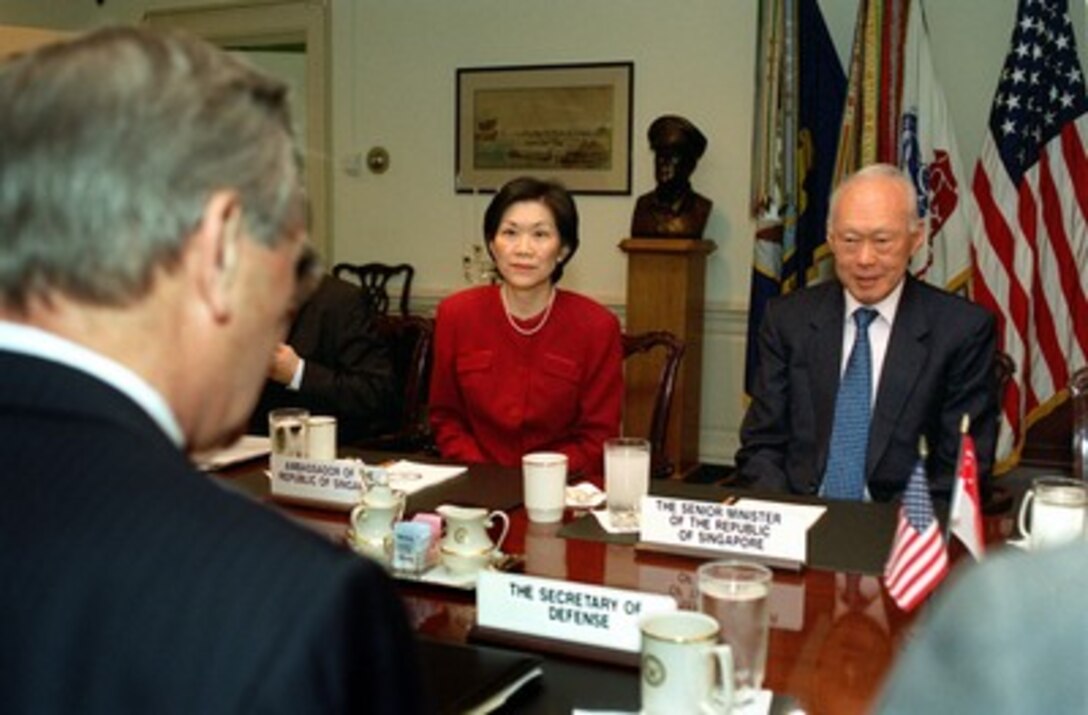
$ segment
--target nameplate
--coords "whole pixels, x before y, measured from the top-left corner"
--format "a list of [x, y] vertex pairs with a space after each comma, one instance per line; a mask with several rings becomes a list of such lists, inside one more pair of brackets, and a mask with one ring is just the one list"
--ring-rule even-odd
[[482, 571], [477, 582], [477, 619], [479, 626], [540, 637], [629, 652], [638, 652], [642, 643], [638, 623], [647, 614], [676, 610], [677, 604], [672, 597], [543, 578], [492, 571]]
[[309, 505], [339, 509], [347, 511], [360, 502], [363, 491], [363, 463], [356, 459], [320, 460], [291, 457], [273, 454], [271, 458], [271, 492], [274, 497]]
[[691, 554], [696, 556], [735, 555], [776, 565], [798, 567], [807, 561], [807, 531], [826, 510], [826, 506], [791, 504], [764, 500], [742, 499], [730, 502], [711, 502], [647, 496], [642, 501], [640, 523], [640, 546]]

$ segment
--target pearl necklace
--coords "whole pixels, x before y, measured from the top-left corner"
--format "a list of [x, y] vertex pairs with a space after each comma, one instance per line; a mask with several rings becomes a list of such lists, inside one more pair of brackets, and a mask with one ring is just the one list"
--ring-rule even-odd
[[548, 321], [553, 307], [557, 291], [553, 284], [548, 300], [547, 305], [539, 322], [534, 326], [530, 328], [524, 328], [520, 326], [510, 310], [506, 294], [506, 286], [504, 283], [500, 288], [500, 296], [504, 312], [508, 322], [512, 329], [519, 334], [526, 337], [532, 336], [541, 331]]

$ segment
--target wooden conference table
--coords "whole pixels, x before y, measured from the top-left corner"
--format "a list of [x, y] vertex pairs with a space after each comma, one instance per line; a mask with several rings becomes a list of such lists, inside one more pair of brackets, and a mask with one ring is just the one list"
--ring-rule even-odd
[[[772, 626], [764, 687], [777, 694], [771, 712], [783, 712], [797, 705], [809, 714], [832, 713], [839, 715], [868, 712], [917, 614], [900, 613], [878, 579], [892, 539], [896, 516], [894, 505], [835, 503], [809, 533], [809, 565], [800, 571], [775, 570], [772, 598]], [[590, 516], [568, 511], [563, 525], [530, 524], [521, 503], [521, 470], [490, 465], [472, 465], [468, 473], [410, 497], [406, 514], [429, 511], [444, 503], [503, 509], [511, 516], [511, 528], [502, 551], [523, 556], [524, 574], [673, 595], [682, 608], [696, 608], [695, 570], [700, 560], [636, 549], [631, 536], [607, 535]], [[637, 711], [640, 703], [637, 668], [595, 661], [577, 649], [526, 640], [513, 646], [544, 658], [544, 677], [517, 695], [515, 712], [569, 713], [572, 708]], [[474, 592], [401, 581], [401, 590], [412, 625], [424, 636], [459, 643], [476, 641]], [[272, 502], [263, 460], [216, 473], [224, 483], [285, 512], [290, 517], [343, 545], [348, 522], [346, 513]], [[650, 493], [715, 501], [738, 492], [714, 486], [655, 480]], [[1011, 536], [1014, 510], [986, 519], [987, 540], [998, 541]], [[362, 453], [367, 464], [387, 461], [392, 454]]]

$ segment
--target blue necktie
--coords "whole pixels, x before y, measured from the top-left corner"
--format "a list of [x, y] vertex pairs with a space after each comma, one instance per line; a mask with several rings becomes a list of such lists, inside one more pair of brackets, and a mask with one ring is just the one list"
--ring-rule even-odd
[[867, 328], [878, 313], [870, 308], [859, 308], [852, 314], [857, 330], [854, 344], [838, 390], [828, 460], [824, 477], [822, 495], [830, 499], [859, 500], [864, 497], [866, 457], [870, 422], [871, 400], [871, 353]]

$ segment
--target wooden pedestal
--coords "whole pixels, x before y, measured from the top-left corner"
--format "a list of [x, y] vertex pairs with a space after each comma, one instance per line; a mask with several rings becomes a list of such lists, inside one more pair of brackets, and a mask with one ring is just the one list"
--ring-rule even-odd
[[[638, 333], [655, 330], [668, 330], [685, 342], [685, 351], [679, 372], [671, 410], [666, 449], [670, 458], [681, 474], [698, 464], [705, 273], [706, 256], [716, 249], [715, 242], [704, 239], [628, 238], [620, 242], [620, 247], [628, 256], [625, 332]], [[624, 434], [647, 434], [653, 404], [653, 397], [661, 366], [661, 356], [654, 355], [653, 359], [633, 360], [625, 368], [625, 393]]]

